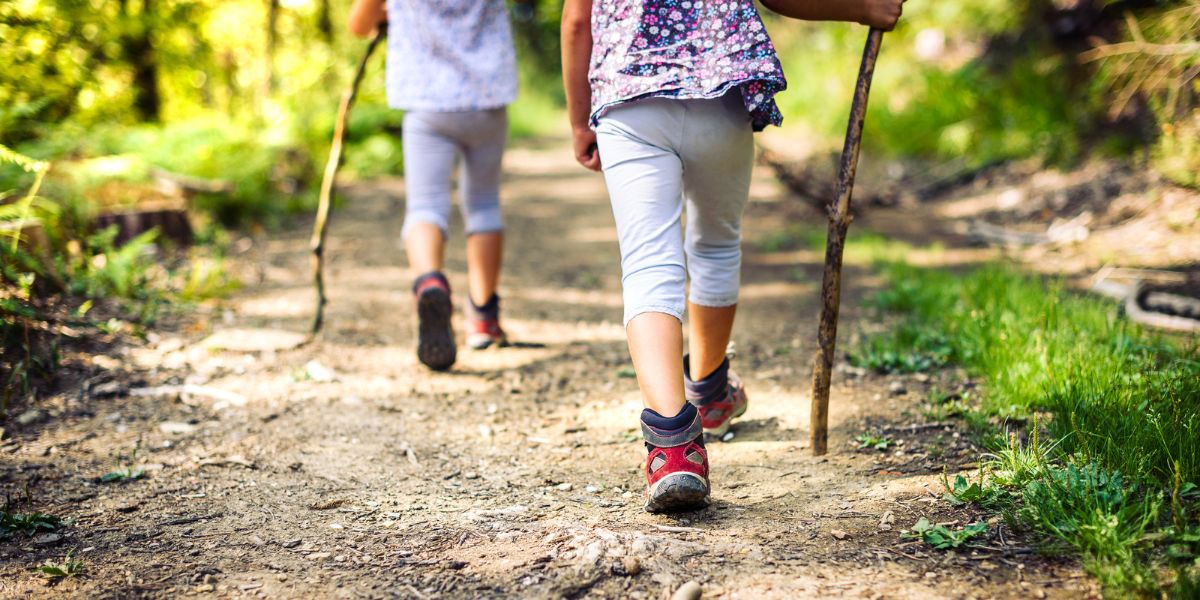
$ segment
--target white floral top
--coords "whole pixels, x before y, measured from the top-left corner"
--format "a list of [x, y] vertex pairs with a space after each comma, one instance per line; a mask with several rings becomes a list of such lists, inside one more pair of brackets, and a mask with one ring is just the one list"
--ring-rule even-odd
[[517, 93], [517, 78], [515, 54], [505, 0], [386, 0], [389, 27], [386, 75], [388, 104], [394, 108], [417, 111], [448, 112], [489, 109], [504, 106], [514, 101]]
[[713, 98], [722, 96], [733, 87], [739, 88], [755, 131], [781, 123], [782, 117], [773, 99], [775, 94], [787, 87], [779, 60], [752, 0], [594, 0], [591, 19], [593, 46], [589, 76], [592, 90], [592, 126], [611, 106], [650, 96], [664, 96], [682, 98]]

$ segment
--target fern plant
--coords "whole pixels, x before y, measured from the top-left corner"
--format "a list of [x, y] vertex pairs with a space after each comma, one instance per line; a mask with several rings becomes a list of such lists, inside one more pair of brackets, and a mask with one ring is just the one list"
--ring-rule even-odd
[[10, 220], [15, 221], [15, 225], [9, 234], [11, 241], [11, 250], [15, 252], [20, 242], [20, 237], [24, 227], [29, 218], [31, 210], [45, 176], [50, 167], [50, 163], [31, 158], [0, 144], [0, 164], [13, 164], [25, 172], [34, 174], [34, 179], [32, 184], [21, 200], [14, 204], [0, 205], [0, 220]]

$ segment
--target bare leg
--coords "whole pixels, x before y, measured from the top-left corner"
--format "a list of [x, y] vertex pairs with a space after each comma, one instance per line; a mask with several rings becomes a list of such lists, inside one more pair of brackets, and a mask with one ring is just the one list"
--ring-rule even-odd
[[694, 381], [699, 381], [715, 371], [725, 359], [726, 351], [730, 338], [736, 312], [737, 305], [722, 307], [707, 307], [688, 302], [689, 320], [689, 371]]
[[432, 223], [419, 222], [411, 224], [405, 240], [405, 246], [413, 278], [434, 271], [441, 271], [443, 267], [445, 237], [440, 229]]
[[471, 301], [477, 306], [483, 306], [497, 290], [503, 255], [503, 232], [498, 232], [474, 233], [467, 238], [467, 248], [469, 291]]
[[645, 403], [651, 409], [666, 417], [675, 416], [684, 407], [683, 371], [680, 359], [683, 345], [681, 322], [673, 316], [656, 312], [645, 312], [634, 317], [627, 326], [628, 345]]

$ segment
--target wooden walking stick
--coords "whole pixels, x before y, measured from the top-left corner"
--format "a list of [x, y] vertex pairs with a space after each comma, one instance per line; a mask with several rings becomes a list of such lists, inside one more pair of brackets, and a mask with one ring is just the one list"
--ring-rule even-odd
[[319, 202], [310, 243], [313, 256], [313, 278], [317, 296], [315, 313], [311, 328], [311, 335], [315, 336], [320, 330], [323, 324], [323, 313], [327, 300], [324, 283], [323, 270], [324, 262], [323, 258], [328, 222], [332, 206], [332, 195], [335, 176], [340, 165], [349, 111], [355, 99], [368, 62], [375, 49], [388, 33], [386, 23], [381, 23], [362, 56], [350, 86], [343, 94], [340, 102], [332, 141], [328, 159], [324, 171], [319, 197]]
[[814, 456], [824, 455], [827, 451], [829, 389], [836, 342], [837, 325], [840, 303], [841, 272], [845, 237], [852, 218], [849, 211], [869, 91], [877, 56], [880, 48], [883, 31], [872, 28], [867, 39], [857, 80], [842, 154], [840, 159], [836, 202], [828, 207], [829, 221], [822, 286], [822, 305], [818, 334], [819, 348], [814, 356], [810, 423], [812, 452]]

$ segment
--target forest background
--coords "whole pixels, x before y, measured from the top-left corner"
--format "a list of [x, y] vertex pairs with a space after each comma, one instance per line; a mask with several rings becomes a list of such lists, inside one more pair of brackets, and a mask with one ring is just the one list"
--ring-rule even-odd
[[[0, 3], [0, 404], [5, 422], [61, 385], [63, 345], [108, 344], [198, 307], [211, 307], [240, 285], [222, 258], [251, 234], [294, 223], [313, 209], [340, 96], [366, 46], [344, 28], [350, 0], [18, 0]], [[1032, 526], [1074, 545], [1107, 588], [1152, 594], [1157, 584], [1144, 564], [1194, 559], [1200, 548], [1195, 512], [1200, 455], [1192, 442], [1200, 416], [1187, 399], [1196, 397], [1196, 346], [1156, 345], [1113, 325], [1111, 307], [1086, 303], [1011, 272], [986, 270], [964, 279], [891, 267], [892, 292], [877, 300], [883, 307], [916, 312], [916, 319], [849, 357], [879, 371], [923, 370], [938, 356], [983, 371], [994, 384], [980, 419], [1032, 417], [1032, 446], [1006, 446], [1004, 438], [986, 445], [1011, 463], [1005, 469], [1026, 507], [1064, 506], [1049, 489], [1120, 490], [1120, 502], [1104, 508], [1120, 517], [1101, 539], [1086, 538], [1087, 528], [1062, 529], [1058, 516]], [[1200, 0], [965, 0], [958, 2], [911, 1], [897, 30], [885, 38], [869, 105], [864, 150], [868, 158], [910, 170], [968, 173], [1014, 161], [1063, 170], [1097, 159], [1145, 173], [1166, 185], [1195, 189], [1200, 183]], [[770, 141], [819, 157], [839, 149], [865, 31], [859, 25], [789, 22], [763, 11], [784, 64], [790, 87], [779, 98], [786, 122]], [[541, 0], [513, 13], [522, 82], [520, 99], [509, 109], [512, 138], [560, 137], [565, 128], [558, 47], [559, 1]], [[344, 182], [402, 173], [401, 112], [386, 108], [381, 51], [371, 61], [351, 119], [341, 176]], [[1081, 470], [1047, 466], [1037, 445], [1037, 410], [1064, 416], [1096, 414], [1098, 421], [1057, 419], [1049, 425], [1061, 457], [1081, 456]], [[1151, 432], [1132, 410], [1124, 421], [1109, 423], [1105, 393], [1131, 406], [1173, 405], [1167, 428]], [[965, 480], [947, 487], [965, 501], [995, 503], [997, 496]], [[1041, 319], [1060, 310], [1068, 322], [1044, 340]], [[1081, 430], [1122, 444], [1071, 447]], [[1011, 331], [1054, 349], [1039, 354], [1007, 337]], [[998, 305], [1014, 317], [988, 321], [975, 318]], [[896, 359], [915, 348], [925, 368]], [[1117, 483], [1103, 467], [1149, 485]], [[1037, 378], [1046, 372], [1075, 372], [1076, 379]], [[1196, 590], [1191, 579], [1181, 576], [1176, 589]], [[1120, 374], [1144, 372], [1153, 385]], [[1106, 515], [1080, 504], [1078, 515]]]
[[[141, 320], [151, 319], [165, 296], [188, 302], [222, 294], [236, 284], [220, 269], [227, 228], [273, 226], [286, 216], [313, 207], [317, 177], [328, 150], [338, 97], [365, 45], [344, 30], [348, 0], [20, 0], [0, 5], [0, 192], [0, 218], [4, 223], [3, 313], [5, 347], [25, 330], [14, 326], [16, 315], [75, 313], [90, 299], [113, 298]], [[1120, 157], [1186, 186], [1195, 186], [1200, 168], [1200, 118], [1196, 108], [1200, 6], [1195, 0], [973, 0], [951, 3], [911, 2], [881, 57], [868, 119], [867, 153], [974, 167], [1026, 158], [1061, 167], [1098, 155]], [[837, 149], [862, 41], [860, 26], [789, 22], [764, 12], [789, 76], [789, 89], [779, 98], [787, 120], [782, 136], [813, 152]], [[515, 138], [551, 133], [562, 128], [558, 38], [559, 2], [541, 1], [514, 19], [523, 77], [521, 97], [510, 113]], [[358, 105], [352, 116], [343, 175], [352, 179], [402, 171], [401, 112], [388, 109], [383, 94], [382, 51], [371, 63]], [[151, 236], [170, 237], [170, 226], [118, 247], [129, 235], [104, 228], [102, 215], [176, 204], [181, 191], [192, 214], [201, 216], [190, 256], [165, 264], [150, 259]], [[25, 379], [36, 364], [1, 370], [0, 377]], [[15, 241], [23, 235], [41, 240], [35, 257]]]

